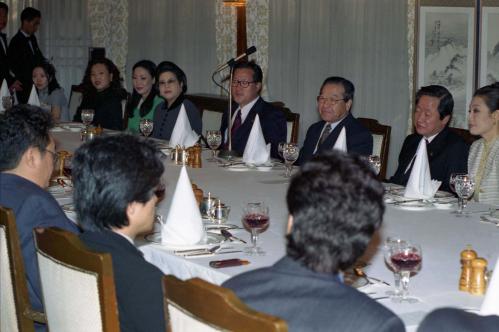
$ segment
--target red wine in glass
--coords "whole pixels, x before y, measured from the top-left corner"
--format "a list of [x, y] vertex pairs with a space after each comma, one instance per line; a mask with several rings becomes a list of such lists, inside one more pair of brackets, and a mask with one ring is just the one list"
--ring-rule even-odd
[[268, 228], [269, 224], [269, 218], [267, 215], [259, 214], [248, 214], [243, 217], [243, 221], [244, 225], [247, 230], [251, 231], [251, 229], [255, 229], [258, 233], [260, 233], [264, 231]]
[[418, 270], [421, 264], [422, 259], [420, 255], [416, 253], [411, 253], [399, 252], [391, 256], [391, 261], [392, 263], [398, 271], [406, 271], [413, 272]]
[[265, 253], [262, 249], [257, 246], [258, 234], [264, 232], [268, 228], [269, 224], [268, 208], [262, 201], [257, 203], [248, 203], [243, 210], [242, 222], [246, 230], [248, 230], [251, 234], [251, 238], [252, 246], [247, 248], [246, 249], [246, 253], [252, 255], [264, 255]]

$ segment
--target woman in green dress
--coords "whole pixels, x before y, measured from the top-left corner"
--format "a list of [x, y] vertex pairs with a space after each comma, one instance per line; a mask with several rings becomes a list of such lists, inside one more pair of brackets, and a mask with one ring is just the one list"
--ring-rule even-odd
[[151, 60], [141, 60], [134, 65], [132, 75], [133, 91], [132, 96], [126, 110], [128, 117], [128, 123], [127, 127], [128, 131], [136, 134], [140, 133], [139, 125], [141, 119], [148, 119], [153, 120], [156, 107], [159, 104], [163, 101], [161, 97], [159, 97], [155, 86], [155, 76], [156, 66]]

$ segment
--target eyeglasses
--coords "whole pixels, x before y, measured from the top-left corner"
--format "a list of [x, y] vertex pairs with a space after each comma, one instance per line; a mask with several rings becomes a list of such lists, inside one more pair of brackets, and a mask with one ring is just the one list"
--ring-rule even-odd
[[340, 101], [344, 101], [346, 100], [345, 98], [339, 99], [335, 99], [331, 97], [327, 97], [320, 95], [318, 96], [317, 97], [317, 102], [320, 104], [326, 104], [335, 105], [339, 103]]
[[43, 150], [47, 152], [49, 152], [52, 156], [54, 165], [55, 164], [56, 164], [59, 158], [58, 154], [55, 152], [48, 149]]
[[247, 88], [251, 83], [255, 83], [255, 81], [246, 81], [234, 80], [231, 82], [231, 86], [233, 87], [237, 87], [239, 85], [244, 88]]

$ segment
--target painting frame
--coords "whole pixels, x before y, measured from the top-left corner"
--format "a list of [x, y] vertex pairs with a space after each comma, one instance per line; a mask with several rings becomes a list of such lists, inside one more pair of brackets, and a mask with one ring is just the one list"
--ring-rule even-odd
[[414, 94], [420, 87], [432, 84], [438, 84], [447, 87], [454, 98], [454, 109], [451, 126], [461, 128], [467, 128], [467, 112], [477, 80], [476, 69], [477, 26], [476, 21], [476, 2], [472, 0], [418, 0], [417, 4], [415, 34], [414, 40], [415, 44], [414, 79]]
[[[478, 66], [478, 87], [480, 87], [499, 81], [499, 0], [482, 0], [480, 4], [480, 44]], [[490, 19], [493, 15], [494, 19]]]

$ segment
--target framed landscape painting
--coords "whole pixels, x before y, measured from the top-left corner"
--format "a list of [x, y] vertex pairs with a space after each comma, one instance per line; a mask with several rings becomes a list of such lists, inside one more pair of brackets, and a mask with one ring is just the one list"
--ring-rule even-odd
[[[483, 6], [481, 9], [481, 32], [480, 55], [480, 76], [479, 85], [480, 87], [499, 81], [499, 7]], [[499, 1], [495, 2], [499, 5]]]

